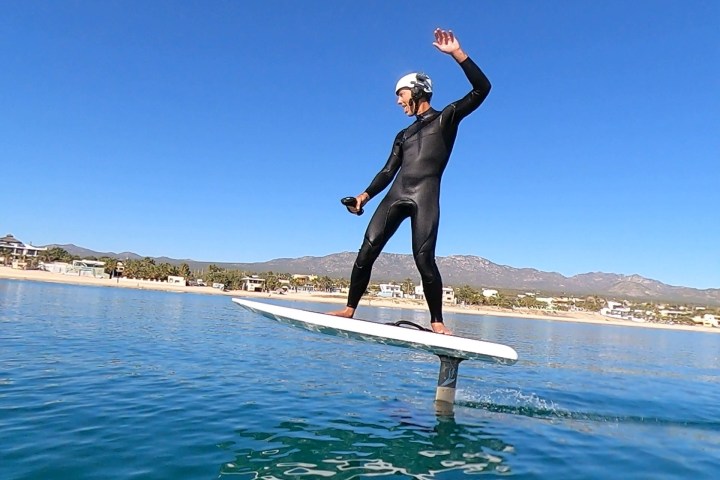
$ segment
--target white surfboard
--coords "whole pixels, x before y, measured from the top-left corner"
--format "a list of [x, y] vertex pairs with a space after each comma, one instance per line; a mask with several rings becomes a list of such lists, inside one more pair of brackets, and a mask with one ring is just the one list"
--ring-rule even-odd
[[510, 365], [517, 361], [518, 355], [514, 349], [505, 345], [451, 335], [445, 335], [398, 326], [356, 319], [349, 319], [313, 312], [242, 299], [234, 298], [231, 300], [241, 306], [264, 317], [311, 331], [340, 337], [349, 338], [383, 344], [422, 350], [441, 356], [462, 360], [470, 359]]

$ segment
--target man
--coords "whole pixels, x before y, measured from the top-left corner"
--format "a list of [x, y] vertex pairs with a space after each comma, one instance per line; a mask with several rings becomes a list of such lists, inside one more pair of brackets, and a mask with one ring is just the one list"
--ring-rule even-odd
[[372, 266], [387, 242], [406, 218], [411, 218], [413, 255], [422, 280], [423, 288], [430, 313], [431, 328], [435, 333], [452, 334], [442, 321], [442, 280], [435, 261], [435, 251], [439, 221], [439, 201], [441, 177], [451, 154], [460, 121], [480, 106], [490, 91], [491, 85], [484, 74], [462, 49], [454, 33], [437, 28], [434, 33], [435, 40], [433, 44], [439, 51], [452, 56], [461, 67], [473, 89], [463, 98], [449, 105], [439, 112], [431, 108], [432, 81], [423, 73], [413, 73], [401, 78], [396, 87], [397, 102], [408, 116], [416, 116], [416, 121], [397, 135], [389, 158], [385, 166], [375, 177], [366, 190], [355, 198], [355, 204], [347, 206], [350, 212], [360, 214], [363, 206], [387, 187], [395, 179], [389, 191], [376, 210], [369, 224], [352, 272], [347, 307], [329, 314], [352, 318], [370, 280]]

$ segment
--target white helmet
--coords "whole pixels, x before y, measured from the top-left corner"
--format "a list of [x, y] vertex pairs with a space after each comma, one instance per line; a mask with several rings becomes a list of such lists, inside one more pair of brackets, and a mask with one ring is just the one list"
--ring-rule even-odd
[[432, 95], [432, 80], [426, 75], [424, 73], [416, 72], [404, 76], [397, 82], [395, 90], [396, 95], [402, 88], [409, 88], [413, 98], [418, 98], [424, 94], [428, 97]]

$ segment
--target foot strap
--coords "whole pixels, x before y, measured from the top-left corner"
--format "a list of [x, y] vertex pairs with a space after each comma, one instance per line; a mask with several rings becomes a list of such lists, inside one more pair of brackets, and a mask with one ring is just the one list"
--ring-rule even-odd
[[409, 326], [419, 329], [417, 330], [432, 332], [434, 331], [432, 330], [424, 327], [417, 324], [413, 322], [402, 320], [397, 322], [391, 323], [386, 323], [386, 325], [399, 326]]

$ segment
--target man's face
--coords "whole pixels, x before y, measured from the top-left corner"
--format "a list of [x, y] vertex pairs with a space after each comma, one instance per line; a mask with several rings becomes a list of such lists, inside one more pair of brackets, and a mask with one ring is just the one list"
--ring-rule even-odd
[[397, 104], [403, 108], [404, 113], [408, 116], [413, 116], [412, 109], [410, 105], [411, 96], [411, 92], [409, 88], [401, 88], [397, 93]]

